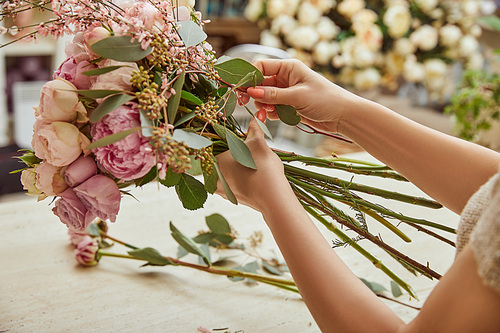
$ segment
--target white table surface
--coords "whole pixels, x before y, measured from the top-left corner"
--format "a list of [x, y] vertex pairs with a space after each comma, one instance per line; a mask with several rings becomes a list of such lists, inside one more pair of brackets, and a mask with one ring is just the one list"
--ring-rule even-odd
[[[263, 284], [249, 286], [241, 282], [232, 282], [222, 276], [216, 276], [182, 267], [140, 267], [140, 262], [125, 259], [104, 257], [97, 267], [80, 267], [73, 258], [73, 249], [68, 240], [65, 226], [52, 214], [48, 199], [37, 204], [34, 198], [17, 196], [18, 200], [4, 200], [0, 202], [0, 224], [2, 229], [0, 239], [0, 332], [117, 332], [135, 332], [142, 330], [149, 332], [196, 332], [199, 325], [211, 329], [226, 328], [230, 331], [259, 332], [319, 332], [305, 305], [298, 295]], [[139, 189], [133, 189], [133, 193], [140, 202], [124, 196], [117, 222], [110, 225], [109, 234], [140, 247], [152, 246], [164, 254], [176, 257], [177, 244], [170, 235], [168, 224], [170, 220], [185, 234], [193, 236], [201, 229], [206, 229], [204, 217], [216, 212], [222, 214], [238, 232], [241, 240], [246, 240], [256, 229], [264, 232], [264, 243], [257, 249], [263, 256], [270, 257], [277, 248], [260, 214], [244, 206], [235, 206], [217, 196], [210, 196], [203, 210], [189, 211], [182, 208], [173, 189], [160, 188], [154, 183]], [[422, 262], [429, 261], [432, 268], [441, 273], [445, 272], [453, 261], [454, 249], [403, 225], [402, 229], [412, 237], [413, 242], [407, 245], [380, 228], [384, 240]], [[410, 300], [406, 294], [398, 299], [419, 307], [436, 282], [423, 277], [412, 276], [376, 248], [365, 242], [360, 243], [370, 249], [414, 287], [421, 301]], [[389, 279], [351, 248], [335, 249], [357, 275], [389, 287]], [[433, 210], [400, 203], [391, 203], [388, 208], [456, 227], [459, 217], [446, 209]], [[356, 181], [424, 196], [414, 185], [395, 181], [355, 176]], [[409, 322], [418, 312], [393, 303], [386, 302], [404, 320]], [[329, 242], [335, 237], [319, 227]], [[371, 159], [366, 153], [354, 156], [363, 159]], [[330, 172], [350, 180], [343, 172]], [[378, 233], [378, 226], [371, 224], [372, 232]], [[117, 252], [126, 252], [122, 247], [116, 247]], [[185, 259], [197, 261], [193, 256]]]

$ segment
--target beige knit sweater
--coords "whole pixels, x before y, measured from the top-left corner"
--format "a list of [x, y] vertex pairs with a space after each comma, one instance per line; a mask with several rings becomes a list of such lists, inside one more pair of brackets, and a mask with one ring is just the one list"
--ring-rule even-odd
[[466, 244], [470, 242], [478, 265], [478, 272], [483, 281], [500, 293], [500, 172], [495, 175], [478, 190], [470, 199], [463, 210], [457, 232], [457, 255], [462, 251]]

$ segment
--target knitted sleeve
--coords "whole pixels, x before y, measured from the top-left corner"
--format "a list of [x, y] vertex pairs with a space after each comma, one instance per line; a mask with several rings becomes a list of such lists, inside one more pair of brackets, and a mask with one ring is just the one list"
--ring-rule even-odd
[[471, 234], [470, 241], [478, 266], [478, 272], [483, 281], [500, 293], [500, 179], [497, 177], [494, 182], [489, 202], [478, 221], [476, 226]]

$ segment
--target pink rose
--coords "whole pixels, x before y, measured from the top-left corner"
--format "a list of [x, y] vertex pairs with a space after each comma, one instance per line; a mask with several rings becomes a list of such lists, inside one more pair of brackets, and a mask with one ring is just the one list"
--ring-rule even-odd
[[35, 116], [39, 117], [48, 122], [57, 121], [72, 122], [76, 120], [83, 122], [87, 121], [87, 112], [84, 106], [79, 100], [78, 94], [73, 91], [77, 88], [70, 82], [61, 78], [55, 78], [57, 79], [47, 82], [42, 86], [40, 103], [36, 111]]
[[[96, 159], [100, 168], [105, 169], [118, 179], [125, 180], [131, 180], [139, 178], [147, 174], [156, 163], [155, 155], [149, 143], [149, 138], [142, 135], [140, 130], [129, 135], [124, 139], [106, 146], [93, 149]], [[92, 127], [92, 132], [93, 140], [97, 140], [106, 136], [136, 127], [141, 126], [139, 112], [135, 103], [128, 103], [116, 109], [104, 117]]]
[[64, 178], [66, 182], [69, 186], [74, 187], [80, 184], [88, 179], [93, 176], [97, 174], [97, 167], [95, 162], [93, 158], [89, 156], [81, 156], [68, 166], [68, 167], [65, 171]]
[[89, 236], [87, 232], [80, 232], [76, 231], [73, 229], [68, 229], [68, 235], [70, 239], [70, 241], [74, 246], [78, 246], [79, 243], [87, 236], [87, 237]]
[[99, 41], [108, 37], [110, 37], [110, 32], [106, 29], [101, 26], [102, 27], [96, 27], [92, 29], [88, 32], [84, 34], [84, 40], [85, 48], [92, 58], [99, 58], [99, 55], [95, 54], [91, 49], [91, 45]]
[[101, 62], [99, 67], [122, 66], [122, 67], [110, 72], [97, 76], [95, 83], [91, 87], [92, 90], [113, 90], [132, 91], [131, 84], [131, 76], [133, 71], [138, 69], [137, 64], [133, 62], [121, 62], [109, 59], [107, 59], [103, 62]]
[[98, 264], [97, 257], [97, 252], [99, 249], [98, 241], [89, 236], [85, 236], [80, 242], [75, 250], [75, 255], [77, 262], [83, 265], [88, 266], [92, 266]]
[[66, 122], [60, 122], [46, 123], [39, 117], [34, 126], [34, 132], [32, 140], [32, 145], [36, 156], [57, 167], [66, 166], [70, 164], [80, 156], [86, 147], [90, 144], [90, 140], [75, 126]]
[[58, 195], [64, 191], [65, 191], [68, 186], [65, 181], [64, 176], [64, 171], [65, 167], [56, 167], [46, 162], [42, 162], [36, 169], [37, 177], [37, 182], [36, 184], [38, 189], [48, 196], [53, 196]]
[[97, 68], [97, 66], [90, 63], [90, 57], [86, 52], [82, 52], [77, 54], [73, 55], [65, 60], [54, 73], [53, 76], [54, 79], [59, 78], [58, 77], [66, 80], [72, 83], [77, 89], [81, 90], [85, 90], [89, 89], [91, 85], [94, 78], [93, 76], [82, 75], [83, 72]]
[[96, 216], [90, 213], [82, 202], [76, 195], [72, 188], [67, 188], [60, 196], [60, 198], [55, 202], [55, 206], [52, 210], [55, 215], [58, 216], [62, 223], [66, 225], [69, 228], [79, 232], [85, 232], [87, 228], [92, 222]]
[[74, 188], [74, 192], [91, 214], [98, 217], [102, 220], [109, 220], [114, 223], [120, 206], [121, 196], [118, 186], [113, 180], [106, 176], [102, 175], [95, 175], [78, 186]]
[[37, 188], [36, 184], [37, 180], [37, 176], [35, 168], [30, 168], [22, 171], [20, 179], [23, 186], [23, 189], [27, 191], [27, 195], [33, 196], [37, 196], [39, 202], [47, 197], [41, 190]]

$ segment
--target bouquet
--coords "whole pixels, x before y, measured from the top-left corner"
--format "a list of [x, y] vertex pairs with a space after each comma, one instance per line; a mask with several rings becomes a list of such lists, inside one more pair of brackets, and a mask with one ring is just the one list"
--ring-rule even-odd
[[[36, 119], [31, 150], [26, 151], [20, 158], [26, 165], [21, 174], [21, 180], [27, 192], [40, 200], [54, 196], [53, 212], [68, 228], [73, 241], [77, 245], [79, 263], [95, 264], [108, 244], [105, 239], [128, 245], [107, 235], [107, 226], [100, 221], [115, 221], [122, 196], [127, 194], [127, 187], [143, 185], [155, 181], [162, 185], [174, 188], [184, 207], [191, 210], [202, 208], [208, 195], [214, 193], [220, 180], [229, 201], [237, 202], [217, 165], [217, 154], [228, 150], [237, 161], [248, 168], [256, 168], [250, 152], [244, 142], [245, 132], [232, 116], [242, 91], [261, 82], [264, 76], [255, 66], [241, 59], [217, 58], [205, 38], [201, 14], [195, 10], [193, 1], [145, 0], [139, 1], [67, 0], [39, 1], [10, 0], [2, 3], [2, 19], [33, 8], [51, 12], [54, 18], [37, 24], [34, 30], [23, 35], [21, 26], [2, 30], [8, 33], [13, 29], [21, 35], [20, 39], [51, 35], [57, 38], [65, 34], [75, 35], [66, 48], [67, 58], [54, 73], [54, 79], [43, 86], [39, 105], [35, 109]], [[423, 219], [406, 216], [371, 202], [360, 196], [364, 193], [432, 208], [442, 207], [438, 202], [368, 186], [314, 172], [289, 162], [301, 162], [307, 165], [406, 181], [403, 177], [385, 166], [335, 157], [324, 159], [301, 156], [294, 153], [274, 150], [285, 164], [285, 173], [297, 196], [308, 212], [338, 237], [336, 245], [347, 244], [354, 248], [411, 295], [416, 297], [410, 286], [377, 258], [361, 246], [359, 240], [366, 239], [381, 247], [412, 273], [421, 273], [430, 278], [440, 278], [438, 273], [400, 252], [369, 231], [366, 216], [382, 224], [405, 241], [411, 241], [390, 219], [401, 221], [452, 245], [451, 241], [431, 230], [435, 228], [454, 234], [453, 229]], [[203, 248], [196, 243], [229, 246], [233, 241], [227, 224], [219, 218], [209, 224], [211, 231], [202, 237], [188, 238], [171, 224], [172, 237], [187, 251], [200, 256], [207, 265], [198, 269], [216, 272]], [[138, 249], [128, 244], [132, 249], [126, 257], [143, 260], [150, 265], [181, 264], [176, 259], [163, 257], [152, 248]], [[281, 121], [293, 126], [300, 122], [300, 118], [291, 106], [275, 105]], [[334, 206], [333, 200], [346, 204], [357, 212], [353, 217]], [[335, 225], [342, 225], [359, 236], [353, 238]], [[290, 286], [289, 282], [271, 280], [267, 283]], [[265, 124], [257, 120], [266, 135], [271, 136]], [[224, 274], [234, 276], [235, 272], [219, 269]]]
[[261, 44], [285, 49], [293, 56], [338, 82], [363, 90], [383, 86], [394, 91], [404, 82], [425, 86], [435, 101], [449, 96], [453, 93], [455, 81], [449, 74], [453, 63], [459, 63], [469, 69], [482, 69], [484, 61], [477, 39], [481, 34], [481, 29], [475, 20], [481, 15], [481, 1], [473, 0], [339, 0], [304, 1], [298, 0], [250, 0], [244, 15], [250, 20], [258, 22], [264, 29], [261, 36]]

